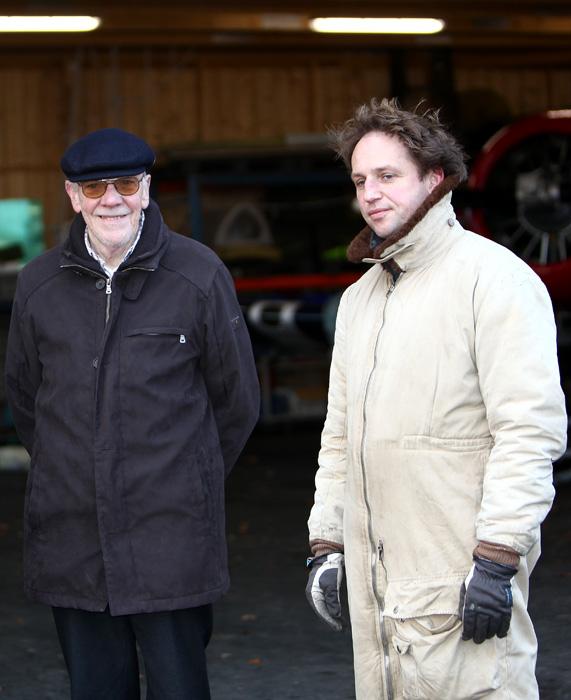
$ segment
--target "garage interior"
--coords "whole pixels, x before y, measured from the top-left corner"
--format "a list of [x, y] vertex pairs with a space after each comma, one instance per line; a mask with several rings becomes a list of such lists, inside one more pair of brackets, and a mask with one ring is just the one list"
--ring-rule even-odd
[[[380, 0], [292, 0], [288, 3], [228, 0], [119, 3], [110, 1], [2, 2], [2, 15], [92, 15], [101, 19], [98, 29], [80, 34], [35, 32], [0, 33], [0, 355], [3, 359], [15, 279], [22, 264], [63, 239], [72, 216], [59, 167], [60, 156], [71, 141], [94, 129], [115, 126], [143, 137], [158, 154], [152, 173], [152, 193], [171, 228], [213, 247], [231, 270], [254, 345], [262, 392], [261, 421], [227, 484], [228, 532], [233, 589], [215, 609], [215, 633], [208, 652], [214, 699], [354, 698], [350, 634], [335, 636], [317, 622], [305, 600], [306, 520], [312, 500], [319, 436], [325, 412], [332, 331], [340, 292], [364, 271], [345, 260], [345, 247], [361, 226], [349, 178], [328, 147], [327, 128], [348, 118], [355, 106], [373, 97], [396, 96], [404, 107], [435, 106], [469, 153], [469, 180], [453, 196], [462, 224], [511, 248], [537, 271], [551, 294], [558, 324], [561, 376], [567, 398], [571, 390], [571, 60], [571, 7], [568, 0], [433, 0], [404, 0], [397, 5]], [[27, 461], [15, 434], [0, 382], [0, 699], [67, 698], [67, 680], [48, 609], [26, 602], [21, 591], [21, 528]], [[540, 644], [537, 672], [542, 699], [571, 698], [567, 629], [571, 618], [570, 543], [571, 472], [567, 455], [555, 466], [556, 502], [544, 526], [543, 556], [531, 582], [531, 608]], [[309, 29], [312, 18], [349, 15], [356, 17], [431, 17], [443, 20], [444, 29], [436, 34], [323, 34]]]

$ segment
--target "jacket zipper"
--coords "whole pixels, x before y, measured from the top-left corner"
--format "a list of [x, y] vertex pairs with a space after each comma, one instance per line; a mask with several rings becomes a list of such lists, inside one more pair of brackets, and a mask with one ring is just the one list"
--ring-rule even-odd
[[361, 469], [363, 481], [363, 490], [368, 519], [368, 533], [371, 544], [377, 544], [372, 557], [371, 566], [373, 593], [378, 603], [380, 611], [379, 617], [380, 633], [380, 641], [383, 652], [384, 664], [384, 675], [386, 695], [387, 700], [393, 700], [394, 696], [393, 691], [392, 673], [390, 666], [388, 637], [384, 620], [384, 602], [377, 586], [377, 568], [379, 561], [384, 569], [383, 554], [383, 545], [381, 540], [375, 542], [375, 536], [372, 526], [372, 510], [367, 495], [367, 477], [365, 467], [365, 458], [366, 412], [367, 399], [371, 380], [377, 365], [377, 350], [382, 330], [384, 326], [386, 310], [389, 299], [395, 288], [397, 280], [393, 278], [386, 294], [385, 306], [381, 323], [375, 341], [373, 366], [369, 374], [366, 385], [363, 406], [363, 426], [361, 444]]
[[106, 326], [109, 319], [110, 313], [111, 298], [112, 290], [112, 278], [106, 277], [106, 305], [105, 324]]

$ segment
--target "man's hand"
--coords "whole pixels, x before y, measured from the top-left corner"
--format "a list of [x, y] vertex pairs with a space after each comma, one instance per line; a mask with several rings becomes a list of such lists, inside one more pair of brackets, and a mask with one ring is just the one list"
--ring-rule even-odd
[[306, 596], [311, 606], [320, 618], [336, 631], [342, 631], [343, 627], [341, 612], [340, 589], [343, 576], [344, 560], [344, 555], [340, 553], [323, 554], [307, 561], [311, 570], [306, 588]]
[[472, 640], [478, 644], [496, 635], [500, 638], [506, 637], [510, 625], [513, 600], [512, 599], [511, 581], [517, 570], [513, 567], [491, 561], [474, 555], [474, 563], [462, 587], [460, 602], [460, 616], [463, 620], [462, 640]]

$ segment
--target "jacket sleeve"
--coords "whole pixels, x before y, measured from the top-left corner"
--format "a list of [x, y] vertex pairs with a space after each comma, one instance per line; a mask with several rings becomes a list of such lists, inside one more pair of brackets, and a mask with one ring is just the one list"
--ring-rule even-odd
[[308, 520], [310, 545], [315, 549], [318, 544], [337, 544], [339, 549], [343, 549], [343, 527], [347, 450], [346, 389], [346, 323], [347, 291], [341, 299], [337, 313], [334, 344], [331, 361], [327, 413], [321, 438], [321, 446], [318, 457], [318, 468], [315, 479], [316, 488], [313, 506]]
[[210, 402], [215, 418], [223, 456], [226, 475], [232, 469], [259, 417], [259, 383], [249, 334], [236, 295], [232, 277], [224, 266], [220, 265], [212, 284], [206, 303], [205, 341], [201, 361], [201, 366]]
[[567, 423], [564, 398], [560, 384], [556, 346], [556, 333], [551, 300], [543, 284], [530, 269], [517, 269], [511, 273], [505, 272], [494, 275], [490, 283], [477, 286], [474, 297], [475, 323], [475, 356], [481, 389], [493, 442], [484, 477], [481, 507], [476, 523], [476, 535], [479, 540], [512, 547], [519, 555], [526, 555], [539, 538], [539, 526], [550, 509], [554, 494], [552, 482], [552, 462], [565, 451]]
[[29, 320], [22, 314], [17, 291], [12, 308], [10, 326], [7, 343], [5, 370], [5, 380], [7, 399], [12, 412], [15, 428], [22, 443], [29, 453], [32, 454], [35, 425], [35, 398], [41, 379], [41, 369], [37, 349], [34, 345]]

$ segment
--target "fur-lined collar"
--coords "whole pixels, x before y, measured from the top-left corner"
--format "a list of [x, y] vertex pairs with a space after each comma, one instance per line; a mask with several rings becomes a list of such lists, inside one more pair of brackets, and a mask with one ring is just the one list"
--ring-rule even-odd
[[431, 208], [450, 192], [458, 186], [460, 179], [456, 176], [448, 176], [431, 192], [417, 210], [401, 228], [401, 229], [376, 244], [372, 242], [380, 240], [373, 233], [369, 226], [364, 227], [350, 243], [347, 250], [347, 259], [354, 263], [360, 263], [366, 258], [379, 259], [384, 251], [409, 234], [412, 230], [426, 215]]

